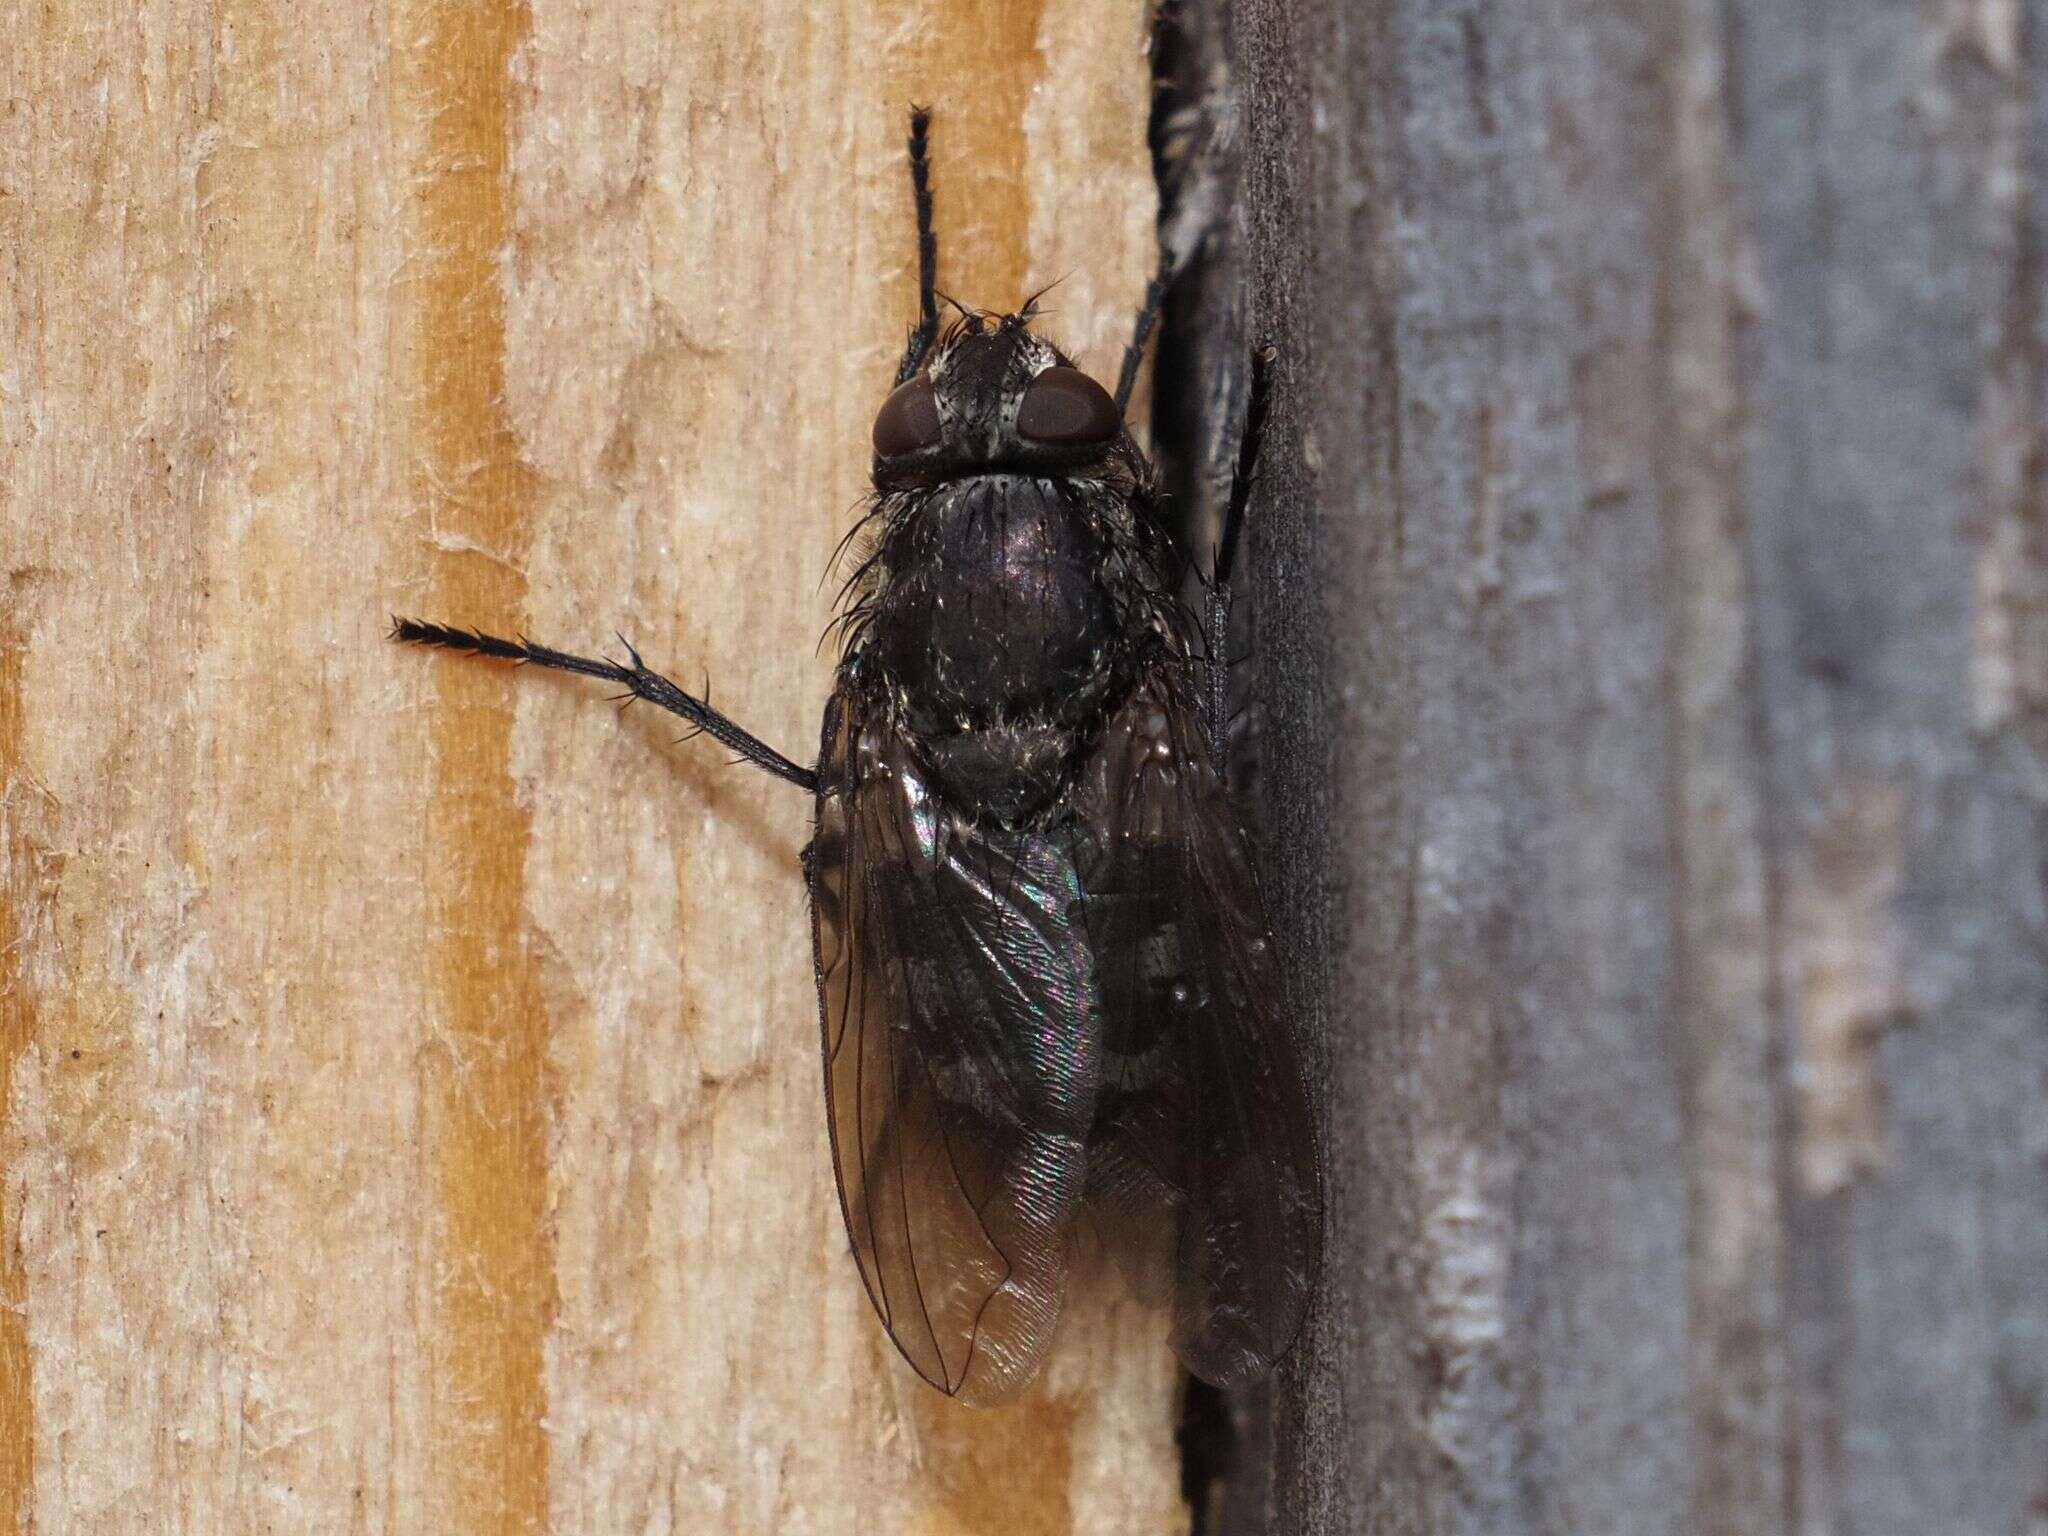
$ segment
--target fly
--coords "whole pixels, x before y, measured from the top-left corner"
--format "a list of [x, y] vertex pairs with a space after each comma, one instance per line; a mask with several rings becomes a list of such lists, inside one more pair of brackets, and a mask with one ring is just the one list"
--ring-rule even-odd
[[822, 1032], [826, 1116], [846, 1231], [874, 1310], [912, 1368], [949, 1397], [989, 1405], [1019, 1393], [1044, 1362], [1065, 1297], [1070, 1250], [1084, 1220], [1102, 1233], [1137, 1288], [1171, 1306], [1173, 1345], [1193, 1375], [1225, 1387], [1265, 1373], [1297, 1336], [1320, 1259], [1322, 1187], [1312, 1112], [1244, 829], [1224, 784], [1222, 646], [1233, 560], [1268, 402], [1267, 357], [1259, 356], [1204, 624], [1178, 599], [1154, 474], [1123, 418], [1165, 282], [1150, 285], [1112, 394], [1032, 329], [1034, 306], [1001, 316], [966, 311], [940, 332], [926, 111], [911, 116], [909, 159], [918, 231], [920, 314], [874, 426], [869, 544], [840, 602], [840, 661], [814, 766], [798, 764], [648, 667], [629, 644], [623, 664], [405, 618], [393, 638], [584, 674], [660, 706], [814, 799], [815, 833], [805, 853]]

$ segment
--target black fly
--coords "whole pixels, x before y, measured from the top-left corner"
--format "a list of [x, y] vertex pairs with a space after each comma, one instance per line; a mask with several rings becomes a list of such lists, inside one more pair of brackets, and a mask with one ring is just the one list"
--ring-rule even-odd
[[629, 645], [624, 665], [413, 620], [396, 621], [394, 638], [596, 676], [677, 714], [739, 755], [815, 795], [815, 834], [807, 853], [830, 1135], [846, 1228], [873, 1306], [910, 1365], [942, 1392], [978, 1404], [1014, 1396], [1042, 1365], [1061, 1309], [1076, 1224], [1091, 1215], [1140, 1289], [1171, 1296], [1174, 1346], [1194, 1375], [1223, 1386], [1261, 1374], [1288, 1349], [1300, 1326], [1319, 1259], [1322, 1191], [1312, 1115], [1244, 832], [1222, 781], [1220, 660], [1229, 571], [1266, 407], [1265, 359], [1256, 359], [1250, 409], [1211, 593], [1206, 634], [1173, 592], [1177, 560], [1157, 518], [1155, 475], [1122, 420], [1164, 284], [1149, 289], [1113, 396], [1029, 327], [1033, 313], [967, 314], [939, 334], [925, 111], [912, 114], [910, 157], [919, 231], [920, 317], [874, 427], [872, 541], [841, 606], [842, 656], [815, 767], [800, 766], [647, 667]]

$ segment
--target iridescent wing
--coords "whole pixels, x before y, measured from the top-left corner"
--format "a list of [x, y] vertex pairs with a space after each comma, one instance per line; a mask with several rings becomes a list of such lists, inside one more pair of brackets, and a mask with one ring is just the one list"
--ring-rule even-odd
[[829, 1129], [846, 1227], [873, 1305], [903, 1355], [930, 1384], [969, 1403], [991, 1403], [1013, 1395], [1032, 1379], [1050, 1342], [1064, 1297], [1069, 1229], [1084, 1192], [1086, 1144], [1099, 1079], [1098, 1024], [1078, 882], [1068, 856], [1046, 836], [972, 825], [937, 796], [901, 736], [845, 689], [827, 709], [810, 869]]
[[1322, 1197], [1314, 1115], [1244, 831], [1211, 762], [1190, 689], [1170, 663], [1161, 663], [1112, 719], [1073, 792], [1065, 835], [1083, 886], [1103, 1017], [1102, 1082], [1091, 1137], [1088, 1201], [1143, 1286], [1146, 1272], [1171, 1276], [1175, 1348], [1194, 1375], [1222, 1386], [1263, 1374], [1292, 1345], [1305, 1312], [1320, 1258]]

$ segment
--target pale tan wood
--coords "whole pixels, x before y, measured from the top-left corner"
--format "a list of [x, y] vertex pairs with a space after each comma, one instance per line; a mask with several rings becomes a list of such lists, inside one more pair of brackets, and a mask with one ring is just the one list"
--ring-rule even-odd
[[1003, 1414], [954, 1409], [909, 1376], [874, 1325], [842, 1236], [823, 1135], [807, 927], [796, 866], [809, 806], [644, 710], [616, 719], [581, 685], [386, 646], [386, 613], [412, 610], [596, 649], [617, 629], [797, 757], [809, 758], [829, 675], [827, 558], [863, 491], [866, 432], [913, 308], [904, 108], [933, 104], [945, 287], [997, 308], [1062, 275], [1049, 328], [1107, 375], [1150, 266], [1153, 212], [1140, 0], [675, 5], [667, 0], [398, 0], [392, 5], [84, 1], [22, 8], [0, 69], [9, 105], [0, 141], [0, 997], [0, 1531], [1171, 1531], [1185, 1527], [1174, 1448], [1175, 1376], [1161, 1330], [1098, 1275], [1040, 1392]]

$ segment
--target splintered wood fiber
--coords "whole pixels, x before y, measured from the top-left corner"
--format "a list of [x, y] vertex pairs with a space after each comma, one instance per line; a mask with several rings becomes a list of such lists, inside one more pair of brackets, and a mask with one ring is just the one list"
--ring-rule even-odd
[[944, 288], [998, 309], [1059, 278], [1046, 329], [1108, 377], [1153, 259], [1145, 16], [1140, 0], [678, 4], [671, 0], [395, 0], [389, 4], [87, 0], [19, 9], [0, 72], [0, 954], [0, 1531], [1169, 1533], [1183, 1528], [1165, 1326], [1093, 1276], [1045, 1381], [1014, 1410], [957, 1410], [912, 1377], [872, 1318], [842, 1232], [823, 1130], [809, 938], [797, 863], [808, 803], [647, 709], [615, 715], [596, 685], [387, 645], [394, 611], [611, 650], [615, 631], [799, 760], [810, 758], [830, 674], [831, 552], [863, 496], [868, 428], [915, 310], [915, 251], [902, 145], [910, 102], [931, 104]]

